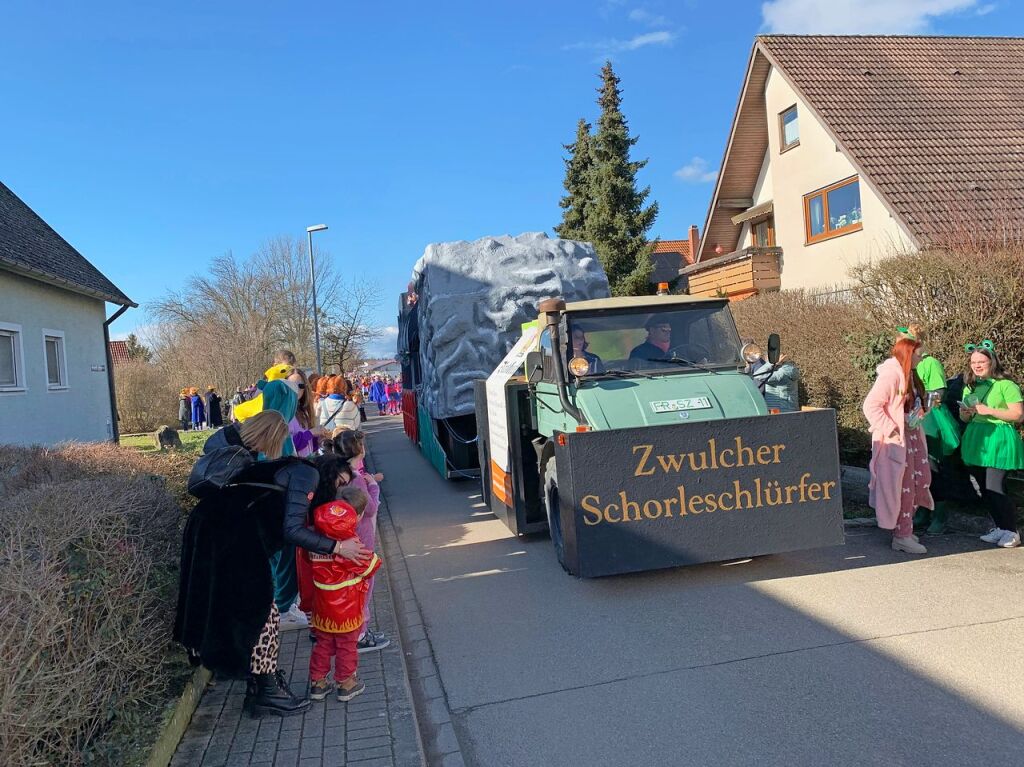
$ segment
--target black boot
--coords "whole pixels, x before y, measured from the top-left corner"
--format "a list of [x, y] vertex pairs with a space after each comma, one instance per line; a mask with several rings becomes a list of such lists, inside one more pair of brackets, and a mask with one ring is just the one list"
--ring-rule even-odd
[[307, 698], [300, 698], [293, 694], [287, 684], [283, 671], [279, 670], [274, 674], [249, 675], [243, 709], [255, 718], [265, 714], [273, 714], [284, 717], [302, 713], [311, 705]]

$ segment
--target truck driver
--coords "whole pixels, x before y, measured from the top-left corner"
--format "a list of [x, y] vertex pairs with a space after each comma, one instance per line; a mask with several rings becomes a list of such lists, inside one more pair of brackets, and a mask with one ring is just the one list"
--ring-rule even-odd
[[646, 321], [647, 338], [644, 342], [632, 349], [629, 355], [629, 359], [650, 360], [657, 360], [667, 357], [671, 346], [672, 326], [662, 315], [654, 314]]

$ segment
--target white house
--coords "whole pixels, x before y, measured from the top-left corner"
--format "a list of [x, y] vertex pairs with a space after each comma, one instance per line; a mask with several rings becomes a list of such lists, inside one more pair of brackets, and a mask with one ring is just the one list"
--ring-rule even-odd
[[763, 290], [805, 288], [819, 293], [847, 280], [849, 267], [892, 252], [926, 247], [965, 226], [976, 231], [995, 231], [1006, 222], [1020, 222], [1024, 208], [1024, 38], [769, 35], [756, 37], [694, 266], [686, 267], [691, 292], [743, 298]]
[[[53, 444], [65, 441], [103, 441], [117, 438], [116, 406], [108, 347], [108, 324], [130, 307], [137, 306], [9, 189], [0, 182], [0, 444]], [[120, 307], [109, 320], [105, 314], [108, 302]]]

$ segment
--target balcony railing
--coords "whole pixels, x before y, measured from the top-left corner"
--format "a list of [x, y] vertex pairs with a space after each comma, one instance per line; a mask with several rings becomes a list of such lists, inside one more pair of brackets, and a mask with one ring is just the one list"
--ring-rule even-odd
[[776, 247], [749, 247], [686, 267], [680, 272], [687, 277], [690, 295], [710, 297], [723, 296], [733, 300], [740, 300], [766, 291], [777, 290], [781, 287], [780, 272], [780, 259], [783, 249]]

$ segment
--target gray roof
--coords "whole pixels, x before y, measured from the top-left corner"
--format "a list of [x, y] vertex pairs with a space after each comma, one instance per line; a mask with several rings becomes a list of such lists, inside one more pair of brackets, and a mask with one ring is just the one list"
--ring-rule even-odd
[[113, 303], [137, 307], [136, 303], [126, 296], [84, 257], [57, 233], [6, 186], [0, 181], [0, 269], [10, 271], [76, 292]]

